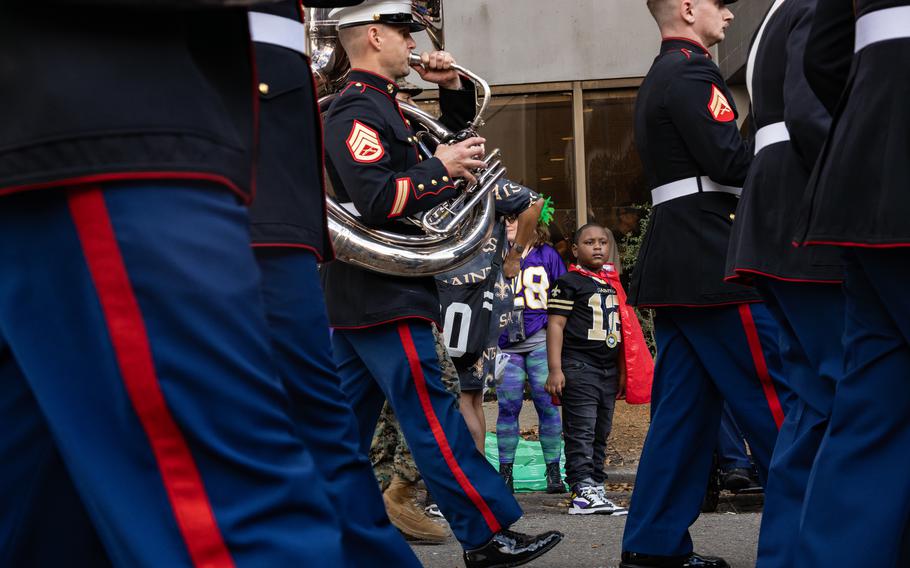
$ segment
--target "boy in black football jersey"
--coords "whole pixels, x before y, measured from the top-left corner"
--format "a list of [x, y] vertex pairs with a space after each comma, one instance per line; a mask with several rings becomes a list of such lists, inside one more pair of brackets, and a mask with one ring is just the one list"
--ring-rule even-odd
[[595, 223], [588, 223], [575, 232], [573, 253], [578, 259], [550, 290], [548, 304], [547, 350], [549, 371], [547, 391], [562, 398], [566, 464], [566, 480], [573, 490], [569, 514], [626, 514], [626, 510], [606, 499], [603, 483], [606, 478], [604, 467], [607, 439], [610, 433], [615, 402], [625, 389], [625, 366], [619, 350], [622, 335], [617, 291], [609, 282], [605, 261], [609, 254], [610, 240], [605, 228]]

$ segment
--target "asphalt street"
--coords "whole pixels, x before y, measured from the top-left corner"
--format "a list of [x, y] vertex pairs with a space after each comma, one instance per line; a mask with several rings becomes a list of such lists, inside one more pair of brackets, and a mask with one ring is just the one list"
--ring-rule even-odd
[[[512, 528], [521, 532], [536, 533], [546, 530], [560, 530], [567, 536], [551, 553], [525, 566], [533, 568], [610, 568], [618, 566], [620, 560], [621, 540], [626, 517], [594, 516], [570, 516], [565, 513], [566, 496], [532, 493], [517, 495], [526, 515]], [[735, 568], [746, 568], [754, 566], [758, 533], [761, 517], [753, 503], [745, 502], [740, 498], [722, 498], [720, 513], [702, 514], [690, 530], [697, 551], [705, 554], [722, 556]], [[446, 543], [438, 545], [412, 544], [413, 549], [426, 568], [463, 567], [461, 548], [451, 536]], [[628, 494], [615, 494], [610, 496], [617, 502], [628, 502]]]

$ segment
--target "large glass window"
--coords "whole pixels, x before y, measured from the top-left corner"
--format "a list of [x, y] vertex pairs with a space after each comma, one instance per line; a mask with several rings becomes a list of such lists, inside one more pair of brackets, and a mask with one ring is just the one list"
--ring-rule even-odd
[[[556, 225], [554, 232], [562, 232], [567, 235], [575, 228], [576, 211], [572, 119], [572, 93], [531, 94], [501, 95], [493, 98], [485, 116], [486, 124], [479, 133], [487, 139], [487, 149], [500, 148], [507, 178], [552, 197], [556, 211]], [[420, 103], [430, 112], [438, 112], [438, 103], [434, 100]]]
[[647, 203], [649, 198], [640, 159], [634, 144], [634, 105], [637, 89], [615, 89], [609, 90], [584, 92], [585, 155], [589, 217], [611, 228], [620, 241], [624, 235], [638, 230], [639, 211], [634, 206]]
[[502, 149], [504, 163], [508, 169], [508, 178], [552, 197], [556, 212], [556, 226], [565, 233], [574, 229], [576, 216], [572, 114], [572, 93], [546, 93], [509, 95], [494, 97], [483, 134], [488, 140], [488, 146]]
[[[560, 234], [570, 238], [576, 227], [576, 188], [574, 151], [577, 145], [573, 131], [572, 93], [566, 92], [495, 95], [486, 117], [487, 123], [480, 133], [487, 138], [489, 148], [498, 147], [502, 150], [508, 178], [531, 187], [553, 198], [556, 209], [556, 223], [551, 227], [558, 241]], [[587, 218], [602, 223], [611, 229], [621, 245], [627, 240], [627, 235], [639, 233], [640, 206], [649, 200], [641, 162], [634, 144], [634, 104], [638, 89], [632, 88], [586, 90], [583, 95], [584, 142]], [[432, 113], [438, 113], [438, 101], [426, 100], [419, 103]]]

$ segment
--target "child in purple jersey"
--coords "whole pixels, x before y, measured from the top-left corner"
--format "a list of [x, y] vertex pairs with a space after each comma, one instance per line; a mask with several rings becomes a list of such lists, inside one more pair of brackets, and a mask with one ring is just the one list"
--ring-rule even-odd
[[[548, 376], [546, 348], [547, 302], [550, 285], [567, 270], [558, 252], [548, 244], [549, 232], [545, 225], [539, 223], [536, 243], [523, 254], [520, 273], [512, 279], [515, 307], [508, 326], [500, 337], [499, 344], [508, 359], [502, 381], [497, 387], [499, 411], [497, 423], [497, 437], [501, 475], [512, 488], [512, 468], [519, 439], [519, 416], [522, 406], [525, 381], [529, 383], [539, 422], [539, 437], [546, 465], [547, 493], [561, 493], [565, 491], [559, 469], [562, 424], [559, 411], [544, 388]], [[514, 239], [517, 223], [512, 222], [507, 225], [507, 236], [510, 242]]]

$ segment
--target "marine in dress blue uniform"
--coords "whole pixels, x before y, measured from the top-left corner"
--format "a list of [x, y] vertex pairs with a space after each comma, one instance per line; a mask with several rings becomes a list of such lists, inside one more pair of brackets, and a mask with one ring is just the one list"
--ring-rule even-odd
[[703, 42], [719, 42], [731, 15], [722, 2], [685, 3], [678, 0], [657, 0], [648, 3], [664, 36], [660, 51], [639, 90], [635, 114], [635, 135], [654, 205], [649, 225], [631, 281], [629, 300], [634, 306], [655, 308], [655, 329], [658, 353], [652, 396], [652, 421], [644, 447], [623, 540], [623, 567], [656, 566], [727, 566], [724, 560], [694, 555], [688, 527], [698, 516], [709, 475], [724, 399], [746, 434], [763, 484], [789, 397], [776, 370], [778, 327], [752, 288], [724, 282], [724, 263], [738, 195], [751, 162], [751, 152], [738, 133], [734, 100]]
[[[327, 238], [321, 120], [308, 58], [303, 51], [306, 37], [301, 4], [292, 0], [276, 4], [259, 7], [250, 13], [250, 29], [255, 48], [260, 100], [260, 138], [256, 197], [250, 209], [251, 235], [262, 278], [262, 292], [276, 363], [290, 398], [290, 409], [298, 434], [310, 451], [325, 484], [311, 488], [315, 492], [325, 492], [342, 530], [342, 541], [348, 567], [376, 565], [420, 566], [413, 552], [388, 519], [368, 457], [361, 451], [357, 422], [341, 386], [332, 355], [325, 304], [316, 263], [331, 260], [333, 252]], [[360, 0], [308, 2], [309, 8], [360, 4]]]
[[[103, 565], [105, 561], [80, 555], [55, 531], [54, 514], [75, 520], [78, 502], [83, 503], [112, 563], [118, 566], [283, 566], [342, 562], [340, 534], [326, 498], [311, 489], [319, 481], [311, 458], [299, 441], [286, 410], [287, 394], [274, 373], [255, 260], [250, 250], [245, 203], [251, 198], [255, 110], [247, 13], [234, 8], [196, 10], [188, 0], [177, 7], [110, 1], [57, 3], [53, 9], [6, 3], [0, 9], [0, 42], [5, 56], [0, 70], [0, 256], [4, 272], [0, 282], [0, 459], [5, 465], [0, 474], [0, 565]], [[23, 547], [38, 544], [48, 556], [36, 559]], [[60, 481], [65, 475], [72, 480], [79, 499]], [[48, 495], [60, 495], [60, 502], [48, 503]]]
[[747, 64], [747, 84], [752, 98], [752, 117], [757, 130], [753, 160], [736, 213], [727, 260], [728, 280], [755, 284], [781, 328], [781, 355], [788, 381], [798, 399], [781, 428], [767, 481], [758, 556], [758, 567], [782, 567], [802, 565], [794, 550], [809, 472], [828, 423], [836, 383], [842, 377], [844, 308], [840, 251], [829, 247], [793, 247], [792, 240], [805, 187], [830, 125], [830, 113], [809, 87], [801, 64], [816, 8], [816, 0], [779, 0], [773, 3], [754, 38]]
[[[369, 447], [383, 400], [388, 399], [399, 421], [418, 468], [458, 540], [466, 550], [465, 559], [467, 566], [519, 565], [547, 551], [560, 541], [561, 535], [551, 531], [533, 538], [506, 529], [521, 516], [521, 509], [496, 472], [476, 450], [466, 426], [443, 385], [431, 327], [439, 324], [439, 300], [434, 277], [410, 278], [388, 276], [338, 261], [327, 264], [324, 281], [335, 355], [343, 386], [358, 418], [363, 452]], [[327, 167], [338, 199], [370, 226], [400, 231], [408, 229], [398, 220], [455, 196], [454, 182], [441, 158], [420, 159], [415, 132], [396, 104], [396, 78], [380, 75], [379, 70], [407, 74], [407, 52], [415, 47], [408, 30], [419, 28], [411, 19], [409, 2], [374, 2], [336, 12], [343, 43], [354, 65], [347, 85], [332, 104], [324, 120]], [[439, 99], [444, 108], [448, 94], [442, 87]], [[372, 71], [356, 68], [362, 64], [377, 68]], [[362, 30], [344, 31], [362, 25]], [[470, 140], [458, 148], [469, 148]], [[357, 44], [345, 43], [345, 36]]]
[[[845, 368], [834, 397], [829, 425], [810, 475], [796, 554], [800, 563], [809, 566], [906, 566], [910, 561], [908, 464], [905, 451], [910, 445], [910, 383], [910, 302], [906, 293], [910, 277], [910, 195], [910, 115], [904, 103], [910, 95], [910, 2], [903, 0], [831, 0], [819, 3], [805, 57], [806, 73], [813, 88], [825, 102], [837, 99], [838, 85], [847, 68], [846, 84], [835, 108], [830, 131], [808, 187], [803, 219], [796, 241], [805, 245], [837, 245], [844, 252], [846, 315], [843, 339]], [[842, 41], [855, 31], [854, 42]]]

